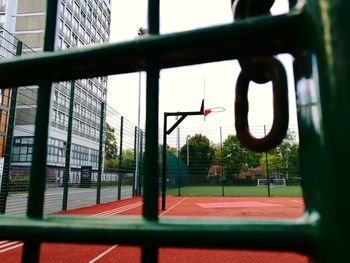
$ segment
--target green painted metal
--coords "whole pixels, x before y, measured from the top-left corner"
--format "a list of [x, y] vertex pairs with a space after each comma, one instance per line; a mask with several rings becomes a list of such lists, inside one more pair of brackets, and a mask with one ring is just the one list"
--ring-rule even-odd
[[[6, 211], [7, 198], [8, 194], [9, 180], [11, 165], [12, 149], [15, 120], [16, 109], [17, 99], [17, 88], [11, 89], [10, 105], [6, 137], [5, 154], [4, 160], [3, 171], [1, 179], [2, 180], [1, 184], [0, 195], [0, 214], [4, 214]], [[21, 56], [22, 54], [23, 43], [20, 41], [18, 41], [16, 47], [16, 56]]]
[[133, 174], [132, 193], [132, 197], [135, 197], [137, 192], [136, 187], [136, 175], [137, 177], [136, 170], [136, 165], [137, 159], [136, 157], [138, 153], [137, 152], [137, 146], [138, 140], [137, 133], [138, 131], [137, 126], [135, 126], [134, 131], [134, 148], [133, 161], [134, 159], [133, 166]]
[[[305, 3], [301, 2], [287, 14], [271, 17], [258, 17], [219, 26], [159, 36], [159, 1], [149, 1], [149, 36], [137, 40], [74, 51], [66, 51], [55, 54], [47, 54], [0, 62], [0, 86], [11, 86], [40, 84], [37, 116], [34, 149], [27, 217], [15, 217], [0, 215], [0, 239], [26, 240], [22, 262], [39, 262], [39, 242], [77, 242], [139, 245], [143, 247], [142, 262], [157, 262], [158, 246], [204, 247], [284, 250], [295, 251], [312, 255], [318, 262], [347, 262], [350, 228], [348, 221], [348, 194], [346, 165], [350, 142], [346, 139], [350, 117], [350, 106], [348, 102], [350, 95], [350, 35], [347, 28], [350, 23], [349, 1], [310, 0]], [[158, 218], [158, 151], [159, 69], [164, 68], [278, 53], [291, 53], [295, 59], [294, 65], [299, 127], [301, 171], [303, 179], [303, 190], [306, 207], [304, 216], [297, 220], [262, 221], [231, 219], [184, 219]], [[67, 80], [136, 71], [147, 70], [146, 141], [145, 158], [143, 218], [126, 217], [120, 218], [104, 218], [59, 216], [43, 218], [42, 211], [45, 182], [46, 148], [51, 81]], [[48, 19], [44, 51], [53, 51], [53, 25], [58, 1], [48, 1]]]
[[221, 174], [221, 178], [222, 194], [223, 198], [225, 195], [225, 182], [223, 166], [222, 155], [223, 146], [222, 137], [222, 128], [220, 125], [220, 162]]
[[70, 98], [69, 115], [68, 123], [67, 136], [65, 154], [65, 164], [63, 176], [63, 195], [62, 206], [62, 210], [65, 211], [67, 210], [68, 197], [68, 193], [69, 179], [71, 167], [71, 157], [72, 135], [73, 117], [74, 109], [75, 87], [75, 82], [73, 79], [71, 82]]
[[104, 135], [105, 115], [105, 103], [101, 101], [100, 116], [101, 116], [100, 123], [99, 143], [99, 149], [98, 166], [97, 185], [97, 191], [96, 200], [96, 204], [100, 204], [101, 196], [101, 179], [103, 168], [104, 147]]
[[314, 20], [314, 28], [308, 28], [305, 34], [313, 33], [315, 37], [311, 40], [315, 47], [306, 58], [301, 56], [297, 62], [298, 70], [296, 85], [299, 112], [298, 117], [300, 128], [302, 148], [301, 155], [301, 166], [303, 177], [305, 199], [308, 210], [316, 210], [321, 214], [318, 227], [319, 236], [315, 245], [318, 252], [316, 258], [321, 262], [347, 262], [350, 230], [348, 219], [348, 193], [346, 181], [349, 173], [343, 170], [348, 161], [348, 150], [350, 146], [350, 142], [347, 138], [348, 134], [350, 115], [350, 106], [348, 101], [350, 97], [349, 87], [350, 83], [350, 39], [349, 32], [350, 12], [349, 1], [344, 0], [334, 1], [319, 0], [321, 1], [309, 1], [306, 8]]
[[[159, 175], [158, 152], [158, 132], [159, 126], [158, 122], [159, 114], [159, 76], [160, 70], [157, 49], [154, 48], [151, 61], [152, 65], [147, 71], [146, 88], [146, 131], [145, 154], [145, 168], [143, 184], [144, 186], [144, 192], [143, 215], [144, 219], [154, 222], [158, 221], [158, 191], [159, 187], [158, 182]], [[148, 0], [148, 27], [150, 35], [159, 35], [159, 20], [160, 0]], [[150, 239], [144, 243], [141, 252], [141, 260], [143, 263], [150, 262], [158, 262], [158, 241]]]
[[143, 131], [139, 129], [140, 134], [140, 138], [139, 153], [139, 169], [138, 178], [137, 195], [140, 196], [142, 195], [142, 188], [143, 182], [142, 184], [144, 170], [143, 161], [143, 145], [144, 138], [143, 140], [144, 134], [144, 132]]
[[[191, 246], [209, 247], [259, 249], [263, 249], [305, 252], [310, 251], [315, 241], [318, 237], [315, 226], [318, 221], [318, 213], [308, 214], [298, 220], [285, 220], [277, 221], [245, 219], [211, 218], [197, 218], [161, 217], [158, 221], [148, 220], [144, 218], [131, 216], [101, 218], [89, 216], [49, 216], [40, 220], [15, 216], [0, 215], [1, 223], [0, 228], [1, 236], [6, 239], [13, 238], [17, 240], [34, 238], [46, 242], [93, 243], [110, 244], [141, 245], [147, 242], [150, 243], [154, 241], [163, 246], [168, 246], [193, 247]], [[17, 226], [17, 231], [13, 231], [13, 225]]]
[[[39, 86], [37, 98], [38, 99], [35, 123], [35, 127], [33, 151], [33, 156], [30, 175], [29, 191], [28, 196], [27, 217], [39, 219], [43, 217], [44, 197], [46, 178], [47, 150], [48, 133], [49, 127], [49, 122], [52, 81], [49, 77], [42, 75], [41, 79], [37, 82]], [[43, 52], [50, 52], [54, 51], [56, 31], [57, 12], [58, 2], [57, 0], [50, 1], [47, 0], [46, 23]], [[38, 262], [40, 255], [40, 241], [31, 239], [25, 242], [23, 246], [22, 258], [22, 262]]]
[[[302, 49], [308, 48], [314, 44], [307, 41], [300, 28], [306, 29], [311, 18], [304, 8], [293, 10], [287, 14], [269, 17], [259, 17], [235, 22], [235, 23], [176, 33], [160, 35], [153, 34], [141, 39], [75, 50], [68, 50], [57, 53], [37, 55], [26, 59], [20, 58], [14, 61], [0, 61], [0, 85], [6, 83], [10, 85], [26, 85], [35, 84], [43, 75], [55, 81], [94, 77], [104, 75], [141, 71], [154, 67], [153, 61], [155, 50], [158, 68], [166, 68], [233, 59], [261, 55], [283, 53], [292, 53]], [[96, 61], [103, 61], [103, 63], [96, 63]], [[19, 76], [18, 72], [23, 72]]]
[[124, 170], [123, 161], [123, 138], [124, 122], [124, 118], [122, 115], [121, 119], [120, 128], [120, 138], [119, 155], [119, 160], [118, 177], [118, 200], [121, 200], [121, 188], [123, 177]]
[[[271, 197], [271, 187], [269, 173], [268, 157], [268, 153], [266, 150], [265, 155], [265, 162], [266, 172], [267, 188], [267, 196], [270, 197]], [[264, 135], [266, 138], [266, 127], [264, 124]]]

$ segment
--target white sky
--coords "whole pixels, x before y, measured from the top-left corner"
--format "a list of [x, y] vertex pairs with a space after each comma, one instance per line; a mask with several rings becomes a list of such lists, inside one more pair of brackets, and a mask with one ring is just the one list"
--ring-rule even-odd
[[[237, 61], [225, 61], [225, 62], [205, 64], [194, 66], [162, 70], [160, 78], [160, 127], [163, 127], [163, 112], [184, 111], [197, 111], [204, 96], [204, 81], [205, 83], [205, 108], [221, 106], [225, 108], [226, 112], [215, 114], [210, 114], [204, 122], [202, 116], [187, 117], [179, 126], [184, 127], [204, 127], [234, 126], [234, 107], [235, 85], [240, 69]], [[213, 0], [209, 1], [197, 0], [161, 0], [161, 34], [198, 28], [232, 22], [232, 15], [230, 5], [230, 0]], [[112, 0], [112, 9], [111, 42], [119, 42], [136, 38], [139, 27], [147, 27], [147, 0]], [[137, 125], [138, 93], [138, 73], [113, 76], [109, 78], [109, 84], [107, 101], [108, 105], [121, 114], [130, 121]], [[272, 90], [271, 85], [257, 85], [251, 84], [249, 92], [250, 103], [249, 120], [250, 125], [271, 125], [273, 116], [272, 111]], [[288, 55], [280, 56], [288, 73], [290, 110], [290, 126], [296, 126], [295, 98], [292, 71], [292, 58]], [[145, 118], [145, 75], [142, 73], [142, 84], [141, 127], [144, 128]], [[276, 1], [280, 5], [272, 7], [274, 14], [288, 11], [288, 0], [283, 1]]]

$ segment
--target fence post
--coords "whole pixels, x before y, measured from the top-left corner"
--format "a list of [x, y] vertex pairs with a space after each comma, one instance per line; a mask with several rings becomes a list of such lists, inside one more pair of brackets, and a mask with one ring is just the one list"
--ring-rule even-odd
[[[269, 172], [268, 161], [268, 153], [266, 150], [265, 154], [266, 170], [267, 186], [268, 193], [268, 197], [271, 197], [270, 184]], [[266, 127], [264, 124], [264, 136], [266, 136]]]
[[177, 165], [178, 179], [177, 177], [178, 181], [178, 196], [181, 196], [181, 176], [180, 165], [180, 161], [179, 157], [180, 158], [179, 154], [180, 148], [180, 128], [178, 128], [177, 133]]
[[[40, 79], [38, 82], [39, 86], [37, 100], [37, 107], [35, 121], [35, 126], [33, 152], [33, 157], [31, 165], [28, 199], [27, 210], [27, 216], [30, 218], [40, 219], [43, 217], [44, 207], [44, 199], [46, 179], [47, 161], [47, 146], [49, 130], [49, 120], [52, 85], [52, 80], [48, 79]], [[43, 52], [53, 52], [55, 46], [56, 26], [57, 18], [58, 0], [52, 0], [50, 1], [46, 1], [46, 26], [45, 31]], [[40, 252], [40, 241], [33, 239], [35, 240], [26, 240], [23, 246], [22, 258], [22, 262], [26, 262], [30, 260], [32, 262], [39, 262]]]
[[[14, 128], [15, 122], [16, 107], [17, 99], [17, 93], [18, 91], [16, 87], [11, 90], [10, 108], [8, 118], [8, 123], [6, 140], [5, 153], [2, 178], [0, 194], [0, 214], [4, 214], [6, 211], [6, 206], [8, 193], [10, 169], [11, 165], [12, 148]], [[16, 56], [22, 56], [23, 43], [18, 40], [16, 48]]]
[[124, 118], [125, 117], [121, 116], [120, 137], [120, 144], [119, 161], [118, 178], [118, 200], [121, 200], [121, 190], [122, 178], [121, 171], [123, 171], [123, 163], [122, 165], [123, 159], [123, 126]]
[[223, 148], [222, 135], [222, 128], [220, 125], [220, 162], [221, 178], [222, 190], [222, 194], [223, 198], [225, 196], [224, 187], [225, 187], [224, 176], [222, 160], [222, 152]]
[[167, 113], [164, 113], [163, 120], [164, 120], [163, 131], [163, 139], [162, 158], [162, 172], [161, 177], [162, 175], [161, 186], [162, 203], [161, 206], [162, 210], [165, 210], [165, 205], [166, 207], [165, 200], [166, 184], [167, 164], [167, 150], [166, 152], [167, 144]]
[[74, 106], [75, 86], [75, 82], [73, 79], [71, 82], [70, 100], [69, 115], [68, 125], [67, 138], [65, 156], [65, 164], [63, 176], [63, 193], [62, 210], [65, 211], [67, 210], [68, 196], [68, 192], [69, 182], [71, 163], [70, 164], [71, 149], [72, 137], [73, 115]]
[[101, 179], [103, 168], [103, 155], [104, 151], [103, 146], [104, 146], [104, 142], [103, 137], [104, 131], [105, 107], [105, 103], [103, 102], [101, 102], [100, 117], [100, 124], [99, 143], [99, 152], [98, 167], [97, 184], [96, 203], [96, 204], [100, 204], [101, 194]]
[[133, 174], [132, 191], [132, 197], [135, 197], [136, 193], [136, 173], [137, 161], [138, 161], [136, 157], [137, 157], [137, 135], [138, 129], [137, 131], [137, 126], [135, 126], [134, 133], [134, 150], [133, 161], [134, 159], [133, 166]]
[[141, 130], [139, 130], [140, 134], [140, 138], [139, 153], [139, 160], [138, 158], [139, 166], [139, 171], [137, 177], [138, 175], [138, 196], [141, 196], [142, 192], [142, 181], [143, 165], [143, 131]]

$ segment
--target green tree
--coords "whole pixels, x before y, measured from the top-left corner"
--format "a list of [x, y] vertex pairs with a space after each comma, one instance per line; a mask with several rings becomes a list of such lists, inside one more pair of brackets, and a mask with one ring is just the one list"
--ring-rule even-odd
[[117, 140], [115, 136], [115, 128], [114, 128], [110, 125], [107, 122], [106, 124], [106, 130], [105, 149], [105, 159], [107, 160], [116, 159], [118, 155], [118, 151]]
[[[294, 132], [288, 132], [282, 143], [272, 150], [268, 152], [268, 157], [269, 173], [271, 174], [276, 173], [285, 177], [285, 179], [289, 179], [289, 177], [299, 177], [299, 146], [296, 140], [296, 136]], [[266, 161], [264, 156], [261, 160], [261, 164], [264, 168], [266, 165]]]
[[238, 139], [235, 135], [229, 135], [223, 143], [222, 154], [222, 160], [224, 168], [225, 174], [228, 176], [233, 176], [237, 178], [238, 172], [245, 171], [249, 168], [254, 168], [259, 166], [260, 162], [261, 154], [249, 151], [241, 145]]
[[119, 160], [117, 159], [105, 159], [104, 164], [104, 171], [107, 172], [112, 173], [116, 173], [118, 169], [119, 164]]
[[[209, 140], [205, 135], [197, 134], [189, 138], [188, 142], [189, 150], [189, 183], [198, 183], [205, 182], [207, 179], [208, 172], [211, 165], [213, 161], [215, 156], [214, 149], [211, 145]], [[180, 148], [180, 157], [185, 163], [187, 158], [187, 144], [186, 144]]]
[[122, 159], [122, 163], [120, 169], [124, 172], [133, 172], [135, 164], [134, 161], [134, 153], [133, 149], [127, 149], [123, 151]]

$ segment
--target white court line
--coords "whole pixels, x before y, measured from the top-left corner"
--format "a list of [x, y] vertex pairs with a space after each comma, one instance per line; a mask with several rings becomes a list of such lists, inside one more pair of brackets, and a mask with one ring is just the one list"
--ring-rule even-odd
[[0, 244], [0, 249], [3, 248], [8, 247], [12, 245], [18, 244], [20, 242], [18, 241], [14, 241], [9, 243], [8, 243], [1, 245]]
[[[98, 213], [99, 214], [94, 214], [94, 216], [104, 217], [111, 216], [117, 214], [133, 209], [142, 205], [142, 202], [138, 202], [136, 203], [127, 205], [110, 210]], [[3, 248], [5, 249], [0, 250], [0, 253], [3, 253], [16, 248], [23, 246], [23, 243], [18, 244], [19, 241], [16, 241], [8, 243], [8, 241], [7, 240], [3, 241], [0, 241], [0, 249]], [[106, 250], [107, 253], [105, 254], [109, 253], [109, 251], [107, 252]], [[115, 247], [117, 246], [116, 244]], [[95, 261], [90, 261], [93, 262]]]
[[184, 197], [184, 198], [175, 204], [167, 210], [160, 214], [159, 217], [163, 215], [168, 212], [174, 208], [179, 204], [185, 200], [186, 199], [188, 198], [186, 197]]
[[93, 215], [96, 216], [106, 216], [120, 213], [124, 211], [130, 210], [137, 207], [142, 205], [142, 202], [138, 202], [136, 203], [127, 205], [120, 207], [105, 211], [104, 211]]
[[[94, 263], [98, 260], [102, 258], [102, 257], [106, 255], [118, 246], [119, 245], [115, 245], [113, 246], [101, 254], [99, 255], [95, 258], [88, 262], [89, 263]], [[175, 208], [175, 207], [186, 199], [188, 198], [186, 197], [184, 197], [184, 198], [172, 206], [167, 210], [160, 214], [159, 217], [164, 215], [166, 213]]]
[[23, 243], [20, 243], [20, 244], [4, 249], [0, 250], [0, 253], [3, 253], [13, 249], [15, 249], [19, 247], [23, 246]]
[[89, 263], [94, 263], [101, 258], [110, 252], [119, 245], [115, 245], [111, 247], [107, 250], [96, 257], [90, 261], [87, 262]]
[[296, 203], [304, 204], [303, 203], [305, 202], [301, 201], [295, 200], [289, 200]]

